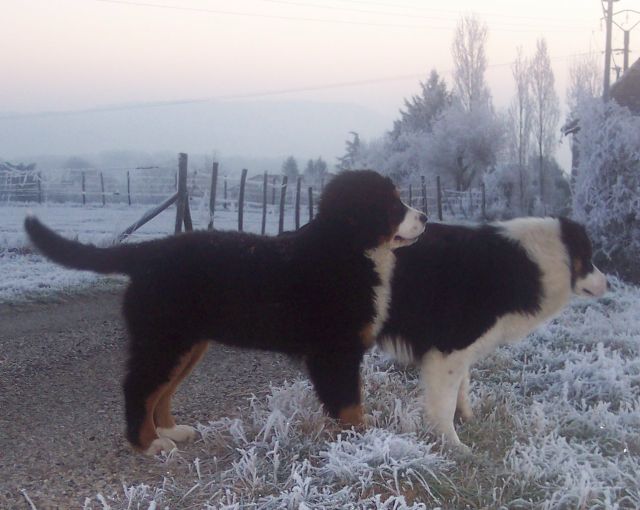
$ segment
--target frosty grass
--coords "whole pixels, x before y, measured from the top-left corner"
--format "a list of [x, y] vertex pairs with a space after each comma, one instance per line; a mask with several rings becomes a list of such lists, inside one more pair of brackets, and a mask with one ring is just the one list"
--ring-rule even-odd
[[[563, 314], [519, 344], [501, 349], [473, 369], [472, 397], [477, 420], [457, 426], [462, 441], [473, 446], [472, 456], [448, 451], [424, 428], [418, 372], [398, 367], [375, 352], [366, 357], [363, 369], [365, 408], [371, 423], [364, 432], [342, 431], [323, 414], [308, 382], [303, 379], [273, 388], [269, 397], [250, 400], [239, 415], [199, 425], [201, 440], [165, 457], [158, 457], [156, 462], [184, 464], [190, 476], [167, 478], [156, 486], [130, 484], [114, 488], [111, 494], [98, 494], [84, 503], [85, 509], [236, 509], [245, 508], [286, 509], [345, 508], [390, 509], [531, 508], [640, 508], [640, 289], [613, 280], [613, 290], [599, 301], [575, 300]], [[0, 234], [0, 301], [15, 301], [96, 284], [95, 274], [64, 270], [29, 252], [22, 228], [26, 207], [4, 206]], [[105, 245], [142, 214], [144, 207], [70, 207], [66, 205], [34, 206], [34, 212], [52, 227], [71, 237], [79, 231], [81, 240]], [[171, 231], [174, 215], [166, 211], [141, 230], [136, 238], [156, 237]], [[235, 212], [217, 212], [219, 228], [235, 228]], [[201, 227], [209, 218], [202, 203], [194, 209], [194, 220]], [[260, 215], [248, 214], [248, 230], [259, 230]], [[269, 215], [267, 231], [277, 228], [275, 215]]]
[[87, 509], [158, 509], [169, 508], [236, 509], [246, 508], [283, 509], [348, 508], [376, 509], [475, 508], [640, 508], [640, 290], [613, 280], [613, 290], [599, 301], [575, 300], [562, 315], [519, 344], [498, 351], [472, 370], [472, 397], [477, 420], [458, 426], [462, 441], [474, 446], [471, 456], [446, 450], [423, 425], [418, 372], [398, 367], [375, 352], [367, 356], [363, 367], [365, 406], [372, 423], [364, 432], [342, 431], [322, 413], [308, 381], [300, 379], [273, 389], [266, 398], [251, 398], [238, 417], [221, 419], [197, 426], [202, 439], [156, 461], [187, 465], [190, 476], [164, 480], [156, 486], [128, 485], [84, 502]]

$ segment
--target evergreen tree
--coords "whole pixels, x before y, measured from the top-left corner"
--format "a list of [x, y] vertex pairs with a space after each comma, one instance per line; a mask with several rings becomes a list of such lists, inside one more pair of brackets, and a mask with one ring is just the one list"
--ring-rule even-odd
[[412, 133], [419, 132], [430, 133], [434, 122], [451, 103], [451, 97], [447, 89], [446, 83], [434, 68], [431, 72], [426, 82], [420, 82], [421, 94], [412, 96], [411, 100], [404, 99], [405, 110], [400, 110], [401, 118], [395, 121], [392, 131], [389, 133], [392, 141], [397, 143], [402, 133]]
[[291, 183], [296, 181], [299, 175], [299, 171], [297, 162], [293, 156], [289, 156], [284, 162], [282, 168], [282, 174], [287, 176], [288, 182]]
[[308, 161], [304, 172], [304, 176], [306, 180], [310, 183], [318, 183], [325, 178], [328, 172], [328, 166], [326, 162], [319, 156], [316, 160], [310, 159]]
[[350, 132], [354, 139], [346, 141], [346, 152], [344, 156], [338, 158], [338, 168], [341, 170], [345, 170], [356, 169], [360, 154], [361, 144], [359, 134], [356, 132]]

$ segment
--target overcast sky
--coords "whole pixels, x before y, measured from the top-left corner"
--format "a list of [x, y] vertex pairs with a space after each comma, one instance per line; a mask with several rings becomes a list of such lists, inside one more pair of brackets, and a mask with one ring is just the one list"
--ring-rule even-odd
[[[3, 77], [0, 111], [29, 111], [85, 108], [116, 103], [177, 100], [207, 97], [224, 97], [292, 89], [303, 89], [348, 82], [391, 79], [390, 81], [287, 94], [280, 97], [357, 102], [384, 111], [398, 106], [399, 99], [415, 91], [417, 79], [434, 66], [449, 78], [452, 65], [450, 50], [453, 28], [460, 13], [477, 12], [490, 28], [487, 77], [497, 104], [505, 103], [512, 88], [508, 62], [512, 61], [518, 44], [531, 54], [538, 36], [547, 38], [562, 98], [570, 55], [603, 48], [602, 4], [597, 0], [451, 0], [444, 2], [421, 0], [237, 0], [233, 2], [218, 0], [1, 0], [4, 21], [0, 36], [0, 67]], [[615, 7], [633, 7], [634, 0], [620, 0]], [[181, 8], [155, 8], [155, 4]]]
[[[513, 92], [510, 64], [520, 44], [530, 56], [539, 37], [547, 38], [560, 98], [564, 101], [568, 66], [573, 55], [602, 50], [605, 42], [600, 0], [450, 0], [444, 3], [427, 0], [212, 0], [0, 0], [3, 22], [0, 37], [0, 64], [1, 76], [0, 111], [17, 113], [85, 109], [125, 103], [187, 100], [205, 98], [238, 98], [351, 102], [368, 107], [393, 120], [404, 98], [418, 91], [418, 79], [424, 79], [431, 68], [435, 68], [450, 81], [452, 62], [450, 51], [454, 27], [461, 14], [476, 12], [489, 26], [487, 79], [497, 108], [506, 106]], [[619, 0], [615, 9], [636, 8], [639, 0]], [[621, 47], [621, 32], [617, 30], [615, 47]], [[281, 91], [291, 91], [277, 96], [260, 94]], [[632, 51], [640, 32], [632, 35]], [[619, 17], [620, 23], [638, 21]]]

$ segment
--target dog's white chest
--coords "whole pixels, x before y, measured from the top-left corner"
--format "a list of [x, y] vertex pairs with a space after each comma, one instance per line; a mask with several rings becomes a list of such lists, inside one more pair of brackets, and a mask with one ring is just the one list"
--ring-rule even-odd
[[372, 331], [374, 337], [378, 335], [384, 323], [387, 319], [391, 297], [391, 281], [396, 259], [392, 250], [384, 247], [379, 247], [374, 249], [367, 251], [366, 255], [374, 262], [375, 270], [380, 280], [380, 284], [374, 287], [374, 303], [376, 314], [373, 322]]

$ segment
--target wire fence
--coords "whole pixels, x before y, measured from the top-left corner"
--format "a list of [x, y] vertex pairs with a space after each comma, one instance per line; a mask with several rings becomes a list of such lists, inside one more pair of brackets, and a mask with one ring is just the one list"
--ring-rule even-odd
[[[57, 203], [70, 203], [86, 205], [135, 204], [157, 204], [178, 190], [178, 169], [173, 167], [135, 167], [64, 169], [51, 169], [44, 171], [0, 167], [0, 206], [18, 202]], [[303, 176], [297, 181], [285, 183], [282, 175], [265, 173], [246, 177], [243, 187], [242, 178], [235, 176], [215, 175], [216, 184], [212, 187], [213, 169], [187, 171], [187, 192], [190, 199], [210, 200], [211, 191], [215, 190], [215, 197], [211, 202], [214, 209], [230, 211], [267, 209], [271, 213], [278, 209], [308, 211], [310, 218], [314, 215], [325, 181], [308, 182]], [[405, 202], [425, 212], [431, 219], [482, 219], [485, 215], [485, 194], [483, 188], [474, 188], [464, 191], [446, 189], [440, 185], [440, 179], [423, 177], [399, 190], [402, 198]], [[242, 197], [243, 201], [242, 208], [239, 203]]]

